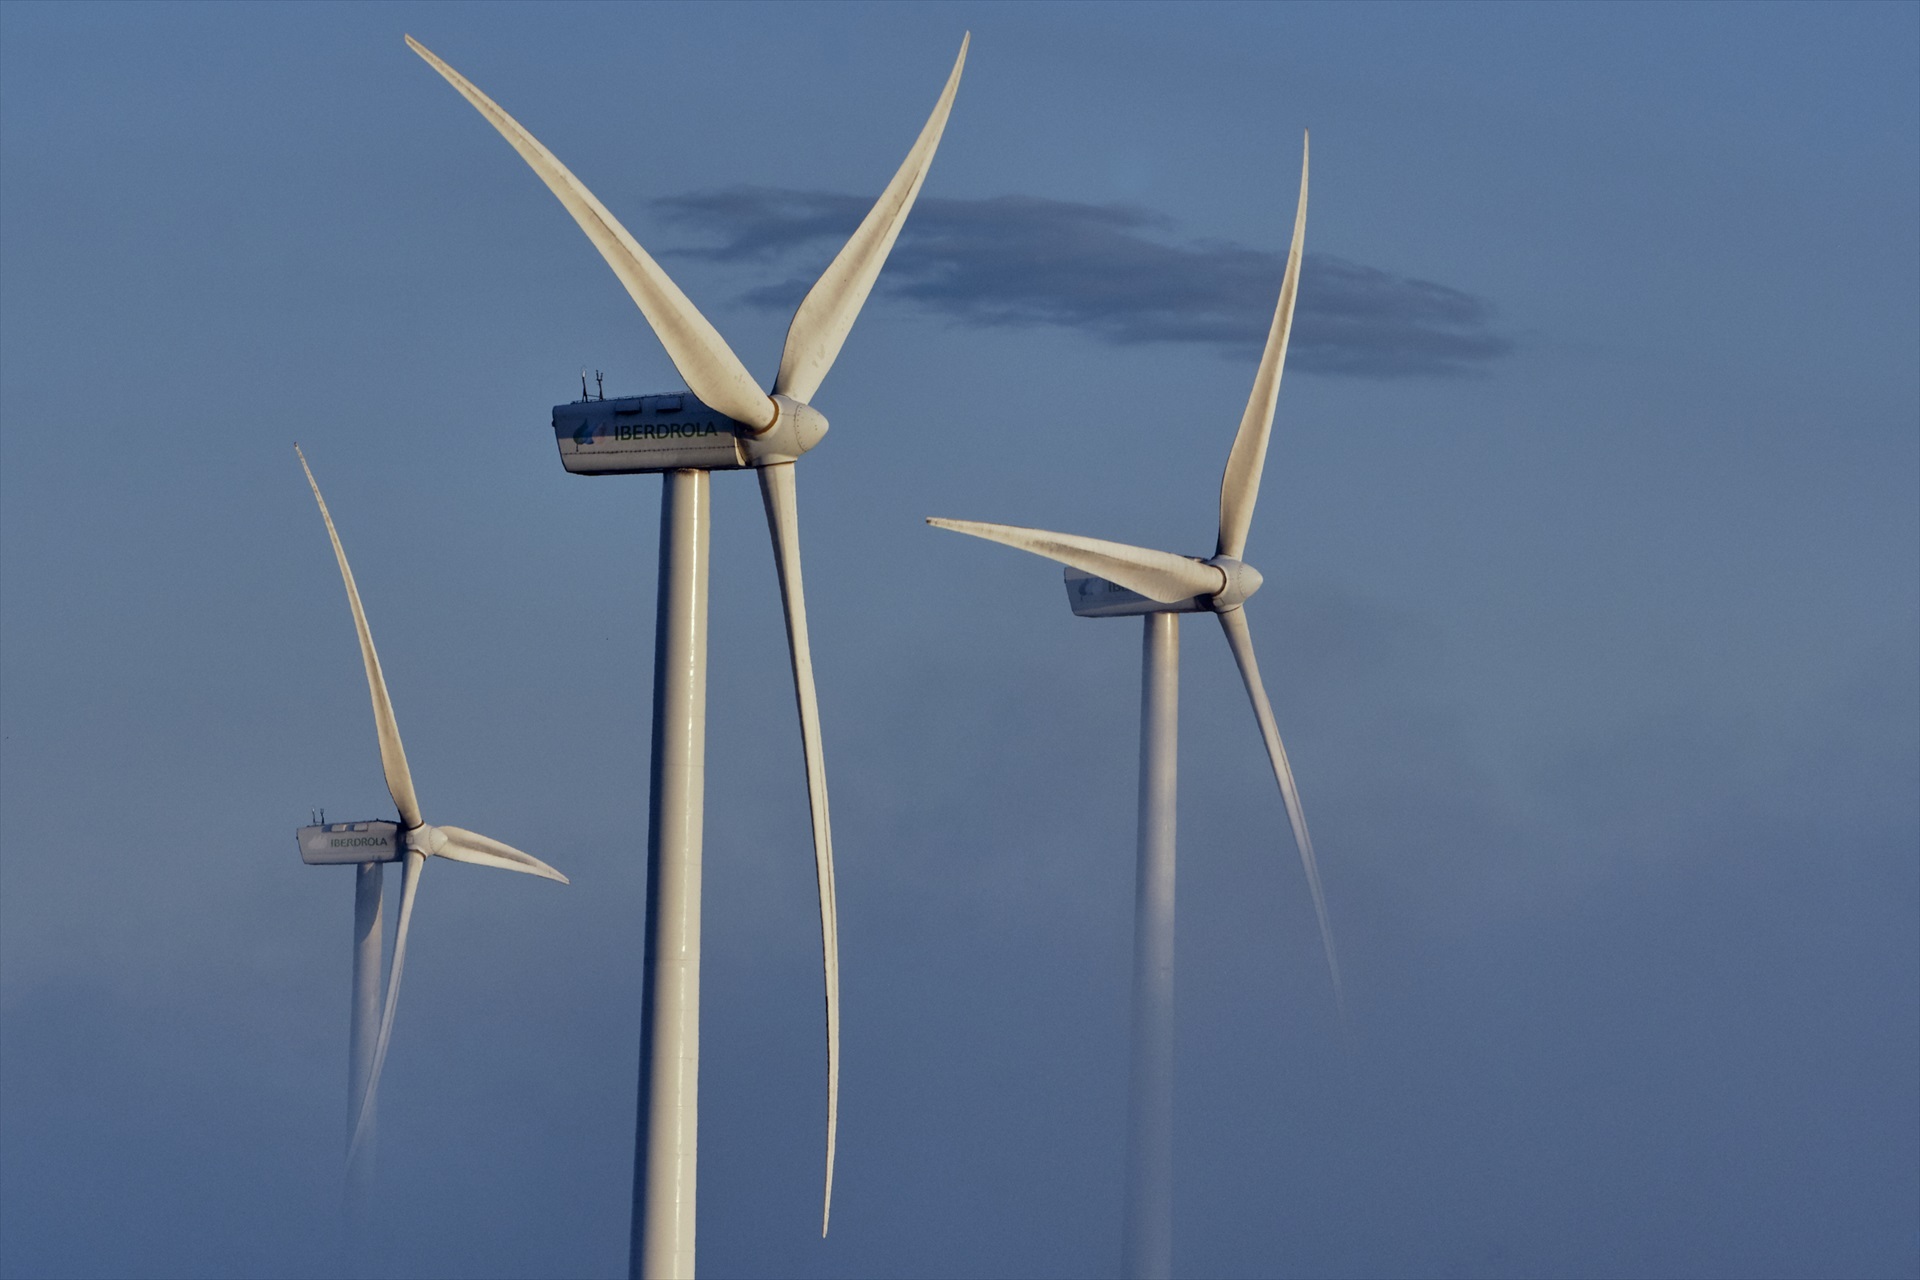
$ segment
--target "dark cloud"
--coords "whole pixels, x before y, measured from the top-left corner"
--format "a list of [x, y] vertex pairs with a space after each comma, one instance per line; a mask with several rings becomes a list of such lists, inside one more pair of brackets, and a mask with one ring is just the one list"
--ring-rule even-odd
[[[881, 288], [970, 324], [986, 327], [1053, 326], [1076, 329], [1117, 345], [1165, 342], [1202, 344], [1237, 358], [1258, 351], [1267, 331], [1284, 265], [1283, 255], [1220, 241], [1180, 241], [1170, 219], [1140, 208], [1014, 196], [972, 200], [927, 198], [919, 202], [892, 257]], [[1322, 254], [1308, 254], [1290, 357], [1294, 368], [1364, 377], [1447, 376], [1474, 372], [1511, 350], [1512, 342], [1493, 329], [1491, 304], [1458, 290]], [[864, 197], [760, 187], [739, 187], [664, 198], [655, 203], [673, 221], [716, 237], [718, 243], [682, 252], [711, 260], [775, 262], [817, 249], [828, 254], [842, 244], [869, 207]], [[748, 303], [774, 309], [792, 309], [812, 282], [810, 272], [745, 294]]]

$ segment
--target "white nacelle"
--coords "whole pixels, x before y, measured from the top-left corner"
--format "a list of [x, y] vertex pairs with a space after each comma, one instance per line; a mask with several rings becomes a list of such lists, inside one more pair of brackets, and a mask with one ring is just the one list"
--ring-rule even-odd
[[575, 474], [627, 474], [664, 472], [684, 469], [727, 470], [791, 461], [813, 447], [827, 433], [826, 419], [816, 411], [785, 396], [771, 397], [777, 409], [776, 421], [763, 432], [719, 412], [687, 393], [576, 402], [554, 407], [551, 421], [564, 469]]
[[400, 861], [405, 853], [399, 824], [387, 821], [361, 821], [307, 826], [298, 830], [297, 838], [302, 859], [305, 863], [324, 865]]
[[1087, 617], [1136, 616], [1157, 613], [1178, 613], [1207, 611], [1211, 609], [1210, 597], [1197, 596], [1171, 603], [1160, 603], [1102, 578], [1068, 566], [1063, 574], [1070, 605], [1076, 616]]
[[1193, 596], [1184, 600], [1162, 604], [1103, 578], [1069, 566], [1064, 569], [1064, 580], [1071, 608], [1077, 616], [1090, 617], [1137, 616], [1156, 613], [1225, 612], [1238, 607], [1262, 586], [1262, 575], [1251, 566], [1230, 557], [1216, 556], [1205, 563], [1218, 569], [1225, 577], [1224, 589], [1214, 594]]
[[554, 407], [552, 418], [557, 447], [565, 470], [578, 474], [632, 474], [686, 469], [721, 470], [748, 466], [741, 440], [753, 434], [751, 428], [705, 405], [691, 393], [577, 402]]

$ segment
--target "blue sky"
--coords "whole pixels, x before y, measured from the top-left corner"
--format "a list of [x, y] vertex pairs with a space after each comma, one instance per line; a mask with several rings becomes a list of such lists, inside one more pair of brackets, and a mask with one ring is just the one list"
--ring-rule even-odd
[[700, 1256], [709, 1275], [1095, 1276], [1117, 1264], [1138, 691], [1137, 623], [1072, 618], [1049, 566], [922, 526], [926, 514], [1028, 523], [1202, 554], [1292, 213], [1302, 130], [1315, 158], [1301, 318], [1248, 554], [1267, 579], [1248, 611], [1320, 853], [1352, 1014], [1342, 1040], [1285, 821], [1224, 643], [1190, 619], [1183, 663], [1176, 1267], [1189, 1275], [1915, 1275], [1920, 1261], [1920, 62], [1920, 6], [0, 6], [0, 783], [0, 1275], [334, 1275], [352, 877], [299, 864], [290, 835], [309, 815], [390, 817], [340, 582], [290, 445], [306, 447], [359, 577], [427, 814], [520, 845], [570, 874], [571, 888], [437, 865], [425, 886], [384, 1093], [378, 1271], [413, 1276], [613, 1276], [624, 1269], [636, 1058], [657, 481], [564, 475], [546, 421], [587, 364], [634, 393], [682, 385], [614, 278], [522, 163], [400, 40], [410, 31], [519, 116], [650, 246], [756, 373], [771, 376], [792, 299], [908, 148], [967, 29], [967, 78], [910, 232], [816, 401], [835, 429], [800, 470], [803, 536], [839, 861], [846, 1060], [834, 1234], [816, 1239], [822, 1071], [811, 859], [776, 588], [753, 484], [715, 478]]

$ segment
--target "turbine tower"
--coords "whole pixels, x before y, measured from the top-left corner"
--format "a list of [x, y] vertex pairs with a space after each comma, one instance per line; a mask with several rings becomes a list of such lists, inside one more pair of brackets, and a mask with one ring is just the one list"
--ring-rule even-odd
[[1280, 295], [1253, 388], [1227, 463], [1221, 489], [1219, 531], [1214, 557], [1204, 560], [1068, 534], [994, 524], [931, 518], [929, 524], [998, 542], [1063, 563], [1069, 604], [1080, 617], [1144, 616], [1141, 748], [1127, 1171], [1123, 1275], [1152, 1279], [1171, 1275], [1171, 1124], [1173, 1053], [1173, 981], [1179, 614], [1211, 611], [1219, 620], [1244, 682], [1291, 824], [1315, 909], [1337, 1004], [1341, 998], [1339, 970], [1315, 859], [1295, 782], [1257, 666], [1243, 604], [1261, 586], [1261, 575], [1242, 559], [1266, 454], [1295, 303], [1307, 205], [1307, 160], [1304, 143], [1298, 210]]
[[822, 932], [828, 1078], [823, 1237], [829, 1222], [836, 1140], [839, 1037], [837, 929], [827, 788], [802, 584], [794, 463], [825, 436], [828, 421], [808, 403], [826, 377], [916, 199], [942, 135], [966, 58], [966, 38], [929, 120], [877, 202], [801, 303], [791, 323], [771, 394], [762, 390], [724, 340], [624, 227], [554, 155], [472, 83], [409, 36], [407, 42], [493, 125], [572, 215], [635, 301], [692, 393], [578, 401], [554, 409], [553, 428], [564, 468], [579, 475], [659, 473], [664, 476], [654, 671], [646, 923], [647, 977], [643, 997], [639, 1108], [630, 1270], [636, 1278], [692, 1277], [695, 1254], [701, 865], [703, 823], [710, 471], [752, 469], [758, 476], [781, 588], [808, 787]]
[[[352, 1118], [347, 1157], [348, 1209], [357, 1235], [370, 1188], [378, 1084], [390, 1041], [412, 914], [425, 859], [430, 856], [523, 872], [566, 883], [566, 877], [529, 854], [460, 827], [427, 825], [423, 821], [381, 666], [352, 573], [323, 496], [298, 445], [295, 449], [322, 515], [344, 583], [370, 690], [384, 776], [401, 821], [362, 821], [314, 824], [296, 832], [302, 860], [311, 864], [350, 864], [357, 867], [349, 1060], [349, 1114]], [[383, 939], [383, 865], [397, 861], [403, 863], [399, 918], [383, 1010], [379, 998]]]

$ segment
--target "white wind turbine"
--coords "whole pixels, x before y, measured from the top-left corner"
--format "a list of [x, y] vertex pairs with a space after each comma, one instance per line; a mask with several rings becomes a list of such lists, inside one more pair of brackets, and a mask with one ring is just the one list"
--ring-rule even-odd
[[640, 1091], [630, 1266], [633, 1276], [690, 1277], [694, 1272], [701, 878], [708, 591], [709, 471], [753, 468], [758, 475], [780, 582], [808, 784], [823, 942], [828, 1080], [823, 1236], [829, 1221], [837, 1123], [839, 1035], [837, 928], [827, 790], [801, 577], [794, 462], [824, 438], [828, 421], [808, 404], [832, 366], [917, 196], [940, 140], [965, 62], [966, 38], [927, 124], [877, 202], [799, 306], [789, 329], [771, 394], [762, 390], [724, 340], [622, 225], [555, 156], [483, 92], [409, 36], [406, 41], [498, 130], [572, 215], [631, 295], [692, 393], [576, 402], [553, 410], [555, 437], [566, 470], [582, 474], [664, 473], [654, 672], [647, 896], [648, 976], [643, 998]]
[[1070, 606], [1079, 617], [1145, 616], [1129, 1128], [1123, 1271], [1128, 1277], [1166, 1277], [1171, 1271], [1171, 1113], [1173, 1053], [1173, 971], [1179, 614], [1205, 611], [1217, 615], [1246, 687], [1289, 818], [1312, 897], [1336, 999], [1341, 1000], [1339, 971], [1316, 863], [1295, 783], [1261, 679], [1242, 605], [1261, 586], [1261, 574], [1241, 560], [1259, 487], [1295, 305], [1307, 202], [1305, 142], [1297, 216], [1280, 296], [1252, 391], [1229, 456], [1221, 488], [1219, 532], [1215, 555], [1205, 560], [1089, 538], [1018, 527], [933, 518], [929, 524], [1010, 545], [1063, 563]]
[[[458, 827], [427, 825], [422, 818], [385, 680], [351, 569], [327, 507], [307, 461], [295, 447], [322, 516], [344, 582], [369, 685], [384, 776], [401, 821], [322, 823], [300, 829], [296, 836], [304, 862], [356, 865], [355, 935], [350, 1046], [349, 1108], [354, 1120], [348, 1147], [349, 1207], [356, 1213], [363, 1210], [371, 1173], [369, 1161], [377, 1111], [377, 1088], [390, 1041], [413, 910], [425, 861], [430, 856], [523, 872], [566, 883], [567, 878], [540, 860], [500, 842]], [[398, 921], [383, 1013], [379, 1010], [378, 993], [382, 955], [382, 884], [384, 863], [402, 861], [402, 885]]]

